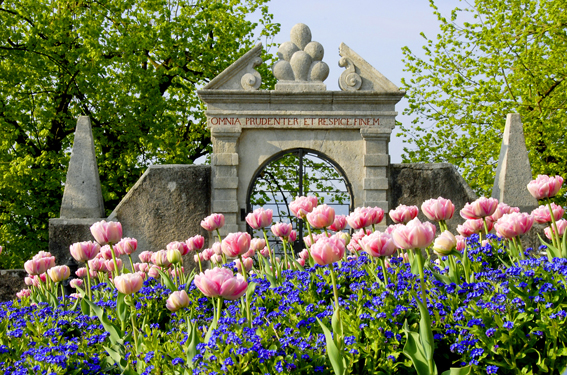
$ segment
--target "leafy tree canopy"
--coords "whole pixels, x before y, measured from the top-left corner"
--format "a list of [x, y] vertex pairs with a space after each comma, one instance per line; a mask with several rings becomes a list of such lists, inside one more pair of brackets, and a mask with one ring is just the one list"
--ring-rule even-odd
[[[567, 3], [563, 0], [477, 0], [463, 9], [457, 8], [452, 11], [449, 19], [443, 17], [432, 0], [431, 6], [440, 24], [440, 34], [433, 40], [422, 34], [425, 39], [423, 59], [404, 47], [405, 72], [411, 72], [411, 78], [403, 81], [410, 106], [403, 113], [417, 116], [412, 125], [401, 125], [402, 135], [410, 146], [405, 149], [404, 162], [449, 162], [458, 167], [473, 189], [480, 195], [490, 196], [507, 113], [519, 113], [522, 118], [533, 175], [543, 174], [567, 176], [566, 132], [567, 128], [567, 66], [564, 59], [567, 54]], [[460, 23], [463, 16], [470, 22]], [[565, 193], [558, 201], [565, 202]]]
[[[46, 250], [48, 245], [48, 218], [58, 217], [73, 135], [78, 115], [89, 115], [92, 122], [105, 205], [108, 214], [151, 163], [191, 163], [197, 158], [210, 152], [210, 135], [206, 128], [203, 106], [195, 92], [253, 46], [260, 37], [272, 38], [279, 30], [279, 25], [274, 23], [263, 0], [0, 0], [0, 154], [0, 243], [6, 249], [0, 261], [0, 268], [22, 267], [22, 261], [39, 250]], [[259, 38], [253, 37], [258, 25], [248, 19], [251, 12], [261, 13]], [[263, 71], [265, 85], [273, 85], [273, 79]]]

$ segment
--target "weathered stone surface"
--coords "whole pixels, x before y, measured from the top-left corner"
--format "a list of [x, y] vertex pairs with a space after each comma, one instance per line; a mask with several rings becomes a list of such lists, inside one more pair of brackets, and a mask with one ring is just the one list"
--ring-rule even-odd
[[260, 57], [262, 50], [262, 43], [258, 43], [257, 45], [241, 57], [206, 85], [203, 89], [214, 90], [243, 90], [248, 91], [257, 90], [261, 84], [261, 75], [254, 69], [263, 62]]
[[532, 179], [532, 173], [525, 141], [520, 114], [508, 114], [502, 141], [501, 150], [492, 193], [492, 197], [511, 206], [519, 207], [522, 212], [530, 212], [539, 205], [537, 201], [527, 190], [527, 185]]
[[70, 245], [76, 242], [89, 241], [95, 241], [90, 231], [90, 226], [96, 222], [104, 219], [100, 218], [66, 219], [64, 218], [49, 219], [49, 252], [56, 257], [56, 263], [60, 265], [66, 264], [71, 257], [69, 249]]
[[452, 219], [447, 222], [450, 231], [456, 234], [456, 226], [465, 221], [459, 216], [459, 211], [464, 207], [465, 203], [475, 201], [477, 197], [470, 187], [452, 164], [446, 163], [426, 164], [408, 163], [406, 164], [392, 164], [390, 167], [390, 208], [393, 209], [401, 204], [408, 205], [417, 205], [420, 209], [419, 219], [423, 221], [428, 220], [421, 211], [421, 204], [427, 199], [442, 197], [451, 200], [455, 206], [455, 213]]
[[24, 269], [11, 269], [7, 270], [0, 270], [0, 302], [4, 302], [16, 299], [16, 293], [22, 289], [26, 288], [25, 284], [24, 279], [27, 274]]
[[100, 183], [90, 119], [86, 116], [82, 116], [78, 119], [75, 133], [73, 147], [66, 178], [65, 186], [60, 213], [61, 218], [99, 218], [104, 216], [104, 205]]
[[[155, 165], [150, 167], [127, 194], [109, 217], [109, 221], [118, 221], [122, 223], [124, 237], [130, 237], [138, 239], [138, 250], [133, 256], [137, 262], [137, 255], [144, 250], [156, 251], [165, 248], [168, 243], [174, 241], [183, 241], [195, 235], [200, 234], [208, 238], [208, 234], [200, 225], [200, 221], [210, 214], [211, 166], [183, 165]], [[195, 265], [192, 254], [188, 254], [183, 261], [186, 272], [190, 271]], [[127, 258], [124, 258], [125, 264], [128, 264]]]

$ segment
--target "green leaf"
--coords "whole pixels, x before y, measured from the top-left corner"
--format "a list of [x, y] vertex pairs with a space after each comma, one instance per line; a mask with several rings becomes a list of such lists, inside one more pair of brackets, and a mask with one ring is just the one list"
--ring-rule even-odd
[[328, 356], [334, 371], [335, 375], [344, 375], [346, 371], [346, 364], [344, 358], [342, 354], [337, 347], [329, 330], [322, 322], [319, 318], [316, 318], [318, 322], [322, 329], [326, 339], [326, 348]]
[[549, 261], [550, 260], [552, 260], [552, 258], [561, 258], [561, 250], [556, 248], [556, 247], [551, 244], [547, 243], [541, 238], [540, 234], [538, 234], [538, 237], [543, 245], [547, 246], [547, 252]]
[[105, 329], [110, 335], [111, 342], [115, 344], [121, 343], [123, 338], [124, 334], [114, 323], [109, 320], [105, 313], [103, 309], [86, 299], [82, 299], [89, 305], [91, 310], [95, 313], [101, 322]]
[[452, 368], [442, 373], [442, 375], [468, 375], [470, 374], [472, 370], [471, 366], [465, 366], [467, 367], [457, 368]]
[[127, 312], [128, 306], [125, 302], [125, 295], [120, 292], [117, 292], [117, 304], [116, 309], [118, 317], [121, 322], [125, 322], [127, 318]]
[[161, 279], [166, 287], [173, 292], [173, 291], [177, 291], [177, 288], [173, 282], [169, 277], [168, 275], [158, 268], [159, 269], [157, 269], [161, 277]]
[[413, 291], [412, 294], [419, 308], [421, 317], [419, 327], [420, 325], [420, 340], [424, 350], [427, 361], [433, 362], [434, 342], [433, 335], [431, 327], [431, 321], [428, 310], [422, 302], [418, 299], [416, 294]]
[[305, 272], [305, 270], [303, 266], [301, 266], [294, 257], [291, 257], [291, 259], [293, 263], [300, 271]]
[[214, 329], [215, 330], [217, 327], [217, 317], [215, 312], [214, 315], [214, 316], [212, 321], [208, 329], [203, 342], [206, 343], [209, 341], [212, 335]]
[[343, 334], [341, 325], [339, 319], [340, 314], [338, 308], [336, 308], [332, 317], [332, 328], [335, 335], [335, 339], [338, 336], [342, 337]]
[[189, 344], [188, 345], [186, 353], [186, 363], [190, 368], [194, 368], [193, 362], [193, 358], [197, 355], [197, 351], [196, 347], [200, 342], [197, 328], [191, 323], [188, 318], [188, 335], [187, 340]]
[[83, 315], [87, 315], [90, 316], [91, 312], [89, 304], [87, 302], [85, 297], [84, 297], [80, 299], [80, 301], [81, 311]]
[[431, 363], [427, 360], [425, 352], [421, 344], [420, 339], [420, 335], [416, 332], [410, 331], [406, 319], [404, 326], [404, 330], [406, 337], [406, 343], [404, 346], [403, 352], [412, 362], [416, 370], [418, 375], [437, 375], [437, 368], [433, 362], [433, 369], [430, 368]]

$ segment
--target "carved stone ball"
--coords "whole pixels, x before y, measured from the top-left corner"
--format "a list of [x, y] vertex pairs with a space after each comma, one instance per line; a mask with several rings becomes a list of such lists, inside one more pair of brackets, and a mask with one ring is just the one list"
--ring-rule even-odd
[[280, 60], [274, 64], [273, 68], [272, 68], [274, 76], [279, 80], [286, 81], [294, 81], [295, 79], [293, 71], [291, 66], [289, 62], [284, 60]]
[[328, 66], [325, 62], [319, 61], [312, 63], [312, 66], [310, 74], [310, 80], [313, 81], [318, 81], [322, 82], [328, 77], [329, 73], [329, 68]]
[[290, 34], [291, 38], [290, 38], [293, 43], [302, 51], [308, 43], [311, 42], [312, 36], [311, 32], [308, 26], [302, 23], [298, 23], [292, 27]]
[[311, 57], [306, 52], [302, 51], [297, 51], [299, 52], [294, 53], [290, 61], [296, 81], [307, 81], [308, 79], [310, 69], [312, 61]]
[[304, 51], [309, 54], [314, 61], [320, 61], [323, 59], [324, 53], [324, 49], [322, 45], [318, 42], [314, 41], [312, 41], [305, 46]]
[[281, 44], [279, 48], [277, 53], [280, 60], [284, 60], [290, 62], [291, 58], [295, 52], [299, 51], [299, 48], [293, 43], [288, 41]]

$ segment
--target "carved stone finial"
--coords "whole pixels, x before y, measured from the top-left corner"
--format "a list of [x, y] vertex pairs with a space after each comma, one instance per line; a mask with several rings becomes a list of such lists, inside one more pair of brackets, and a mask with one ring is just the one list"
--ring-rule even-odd
[[396, 86], [377, 70], [367, 62], [359, 55], [351, 49], [346, 44], [341, 43], [339, 50], [340, 57], [339, 66], [346, 68], [339, 78], [339, 85], [342, 91], [355, 91], [359, 90], [364, 91], [387, 92], [399, 92], [399, 88]]
[[260, 56], [262, 49], [262, 44], [260, 43], [253, 48], [236, 61], [206, 85], [203, 89], [206, 90], [245, 90], [247, 91], [256, 90], [260, 87], [262, 80], [259, 72], [254, 69], [263, 62]]
[[273, 74], [278, 80], [276, 87], [276, 91], [326, 91], [326, 86], [323, 82], [328, 76], [329, 72], [329, 68], [327, 64], [322, 61], [324, 54], [324, 47], [319, 43], [311, 40], [312, 36], [309, 28], [306, 24], [299, 23], [292, 28], [290, 34], [291, 41], [282, 43], [278, 50], [279, 61], [274, 64], [273, 69]]

